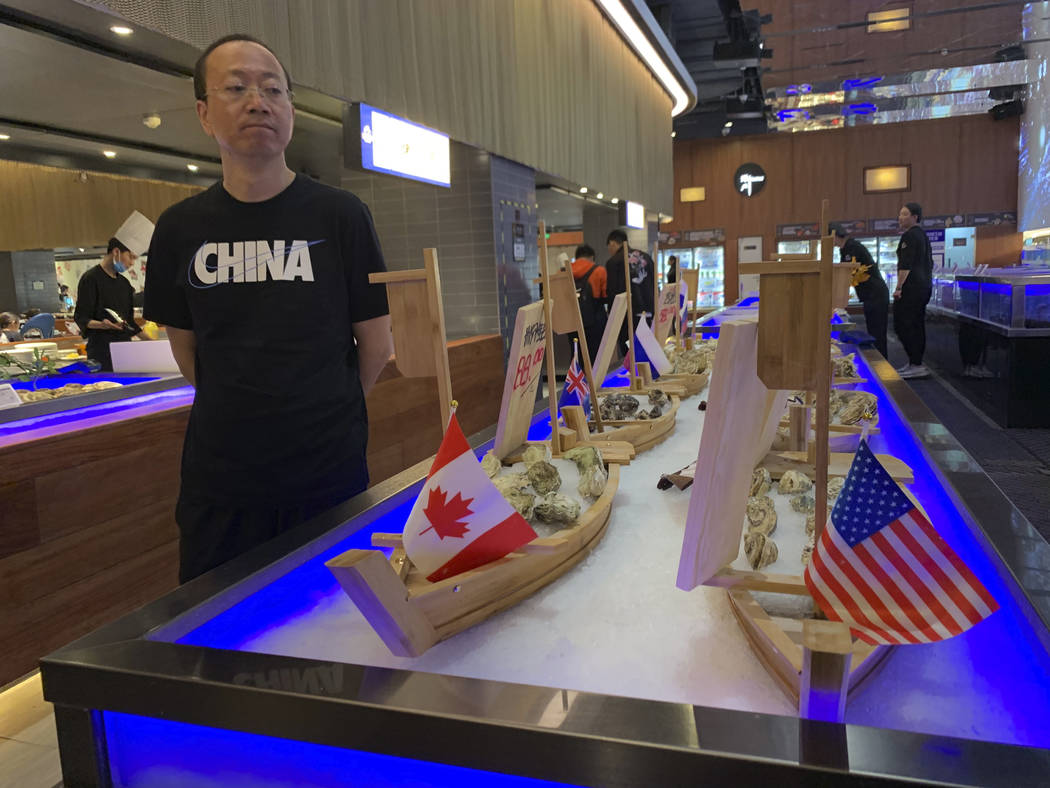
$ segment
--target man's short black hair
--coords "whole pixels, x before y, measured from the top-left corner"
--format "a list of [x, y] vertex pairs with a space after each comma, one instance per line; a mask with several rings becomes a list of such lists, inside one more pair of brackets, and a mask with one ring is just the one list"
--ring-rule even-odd
[[128, 247], [115, 237], [109, 239], [107, 246], [107, 255], [114, 249], [119, 249], [120, 252], [131, 252]]
[[829, 234], [833, 234], [839, 238], [846, 238], [848, 234], [844, 227], [840, 224], [836, 223], [830, 223], [828, 226], [828, 230]]
[[621, 244], [626, 243], [627, 239], [627, 235], [625, 231], [621, 229], [614, 229], [607, 235], [607, 243], [611, 241], [615, 241]]
[[583, 258], [590, 259], [594, 259], [595, 255], [595, 250], [590, 246], [586, 244], [582, 244], [576, 248], [574, 258], [577, 259]]
[[904, 205], [912, 215], [916, 217], [917, 222], [921, 222], [923, 214], [921, 204], [914, 202], [909, 202]]
[[673, 263], [672, 262], [676, 264], [678, 263], [678, 256], [676, 255], [670, 255], [667, 259], [668, 264], [669, 263]]
[[207, 95], [206, 72], [206, 61], [208, 57], [215, 49], [224, 44], [235, 41], [244, 41], [258, 44], [271, 53], [280, 65], [284, 73], [288, 89], [291, 90], [292, 83], [289, 71], [274, 51], [264, 42], [250, 35], [237, 33], [224, 36], [212, 42], [204, 51], [198, 59], [195, 65], [193, 79], [195, 97], [199, 100], [206, 100]]

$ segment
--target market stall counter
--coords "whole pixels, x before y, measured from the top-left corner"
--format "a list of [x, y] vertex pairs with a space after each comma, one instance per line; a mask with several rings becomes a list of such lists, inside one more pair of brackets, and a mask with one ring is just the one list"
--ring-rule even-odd
[[[0, 412], [0, 643], [0, 685], [26, 674], [46, 653], [177, 587], [178, 535], [174, 518], [182, 445], [194, 391], [181, 376], [98, 373], [80, 376], [59, 374], [15, 383], [19, 391], [39, 396]], [[391, 360], [367, 400], [370, 423], [368, 461], [372, 480], [383, 480], [435, 452], [441, 437], [440, 419], [436, 416], [437, 391], [433, 378], [402, 378]], [[503, 347], [499, 335], [486, 335], [449, 342], [449, 362], [459, 398], [472, 407], [464, 427], [475, 432], [496, 422], [502, 379]], [[70, 396], [50, 397], [62, 386]]]
[[[393, 657], [323, 564], [348, 548], [369, 546], [372, 532], [399, 531], [430, 465], [422, 462], [296, 530], [52, 654], [42, 662], [45, 697], [54, 703], [66, 786], [344, 785], [541, 785], [548, 781], [584, 785], [783, 784], [886, 784], [898, 781], [1011, 786], [1041, 782], [1050, 767], [1050, 659], [1044, 587], [1050, 549], [876, 352], [858, 354], [859, 386], [879, 397], [880, 422], [872, 449], [890, 450], [914, 469], [913, 492], [947, 540], [1002, 606], [991, 618], [951, 641], [896, 649], [850, 698], [844, 724], [803, 720], [751, 650], [720, 588], [677, 591], [674, 578], [689, 494], [657, 490], [659, 475], [694, 460], [706, 411], [683, 406], [675, 435], [625, 468], [607, 535], [587, 559], [545, 590], [414, 658]], [[492, 444], [490, 430], [471, 441], [479, 455]]]

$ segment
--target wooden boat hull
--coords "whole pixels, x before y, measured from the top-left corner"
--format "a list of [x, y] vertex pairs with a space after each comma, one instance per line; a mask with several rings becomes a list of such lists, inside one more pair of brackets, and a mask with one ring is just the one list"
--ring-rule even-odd
[[670, 373], [660, 376], [658, 383], [661, 385], [673, 385], [681, 387], [684, 393], [680, 396], [684, 399], [700, 393], [708, 384], [710, 377], [710, 371], [703, 371], [705, 372], [692, 374], [688, 373]]
[[589, 441], [598, 445], [608, 441], [620, 441], [627, 442], [634, 446], [636, 454], [641, 453], [663, 442], [673, 433], [676, 417], [681, 401], [677, 396], [671, 396], [671, 408], [657, 419], [626, 422], [610, 422], [602, 433], [590, 432]]
[[419, 656], [433, 645], [478, 623], [525, 598], [556, 579], [580, 562], [600, 541], [607, 526], [619, 481], [620, 465], [610, 463], [607, 489], [580, 517], [576, 523], [549, 537], [538, 539], [500, 560], [436, 583], [428, 582], [407, 560], [399, 546], [389, 560], [379, 550], [350, 550], [325, 563], [393, 654], [408, 657]]

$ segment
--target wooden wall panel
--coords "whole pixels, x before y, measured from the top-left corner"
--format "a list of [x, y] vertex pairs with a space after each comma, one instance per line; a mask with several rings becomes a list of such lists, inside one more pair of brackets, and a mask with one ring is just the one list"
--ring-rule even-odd
[[0, 250], [46, 249], [88, 245], [104, 245], [134, 209], [153, 221], [170, 205], [202, 191], [201, 187], [92, 172], [85, 172], [86, 180], [76, 179], [77, 171], [13, 161], [0, 160]]
[[443, 131], [458, 140], [529, 166], [669, 214], [671, 206], [671, 98], [590, 0], [432, 0], [151, 0], [98, 0], [101, 4], [137, 23], [201, 48], [225, 33], [249, 32], [267, 41], [284, 60], [296, 82], [349, 101], [363, 101]]
[[[995, 121], [983, 115], [938, 120], [854, 127], [840, 130], [678, 142], [674, 148], [675, 198], [674, 222], [660, 228], [670, 231], [721, 227], [726, 229], [726, 282], [736, 282], [736, 244], [738, 237], [761, 235], [767, 258], [775, 248], [775, 225], [819, 220], [821, 199], [830, 199], [832, 219], [887, 218], [896, 216], [903, 202], [919, 201], [928, 215], [988, 211], [1017, 210], [1017, 162], [1018, 120]], [[1000, 230], [982, 230], [978, 237], [977, 261], [1001, 266], [1018, 260], [1021, 240], [1013, 225]], [[913, 185], [910, 192], [874, 195], [863, 192], [863, 168], [888, 164], [911, 164]], [[736, 169], [744, 162], [757, 162], [767, 171], [767, 186], [750, 200], [734, 192], [732, 180]], [[692, 186], [707, 187], [705, 202], [681, 203], [679, 189]]]
[[[0, 686], [33, 669], [41, 656], [174, 588], [177, 582], [178, 533], [174, 518], [181, 451], [189, 410], [188, 405], [168, 411], [0, 448]], [[443, 433], [434, 379], [403, 379], [390, 361], [367, 401], [370, 423], [368, 462], [374, 484], [437, 452]], [[449, 343], [449, 354], [454, 394], [460, 402], [459, 421], [469, 436], [496, 424], [504, 377], [502, 338], [493, 334]]]

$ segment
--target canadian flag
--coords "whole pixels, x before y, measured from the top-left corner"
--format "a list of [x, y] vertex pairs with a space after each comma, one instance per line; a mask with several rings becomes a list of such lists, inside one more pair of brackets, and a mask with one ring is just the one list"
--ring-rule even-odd
[[404, 530], [403, 545], [411, 561], [433, 582], [461, 573], [498, 559], [535, 539], [537, 535], [528, 523], [506, 500], [489, 479], [467, 442], [454, 413], [425, 483], [417, 498]]

